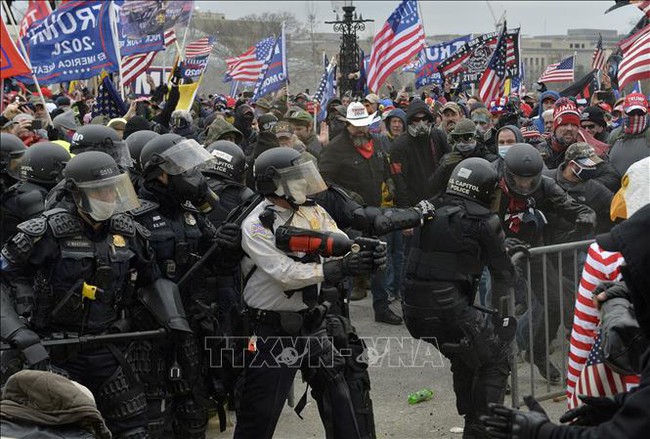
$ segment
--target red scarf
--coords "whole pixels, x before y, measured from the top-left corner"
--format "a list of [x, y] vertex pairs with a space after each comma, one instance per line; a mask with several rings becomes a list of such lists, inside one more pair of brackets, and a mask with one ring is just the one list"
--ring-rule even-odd
[[523, 217], [527, 204], [525, 199], [513, 196], [510, 193], [504, 178], [499, 181], [499, 187], [508, 198], [508, 205], [503, 219], [506, 226], [511, 232], [516, 234], [519, 233]]
[[355, 147], [360, 154], [367, 160], [371, 158], [374, 152], [374, 146], [373, 141], [371, 138], [367, 143], [359, 147], [355, 146]]

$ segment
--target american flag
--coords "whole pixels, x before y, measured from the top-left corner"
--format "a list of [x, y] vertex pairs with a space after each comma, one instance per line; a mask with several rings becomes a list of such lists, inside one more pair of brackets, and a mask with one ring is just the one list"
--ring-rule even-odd
[[209, 36], [200, 39], [194, 42], [187, 44], [185, 51], [185, 58], [192, 58], [207, 55], [211, 53], [213, 47], [216, 42], [216, 38], [213, 36]]
[[627, 391], [627, 385], [622, 376], [612, 371], [604, 362], [602, 344], [602, 334], [598, 334], [596, 338], [589, 354], [584, 368], [576, 384], [575, 395], [581, 395], [602, 397], [611, 396]]
[[488, 102], [494, 99], [500, 95], [506, 78], [506, 65], [507, 53], [506, 30], [506, 24], [504, 21], [503, 29], [498, 39], [496, 48], [492, 55], [488, 64], [479, 81], [478, 92], [480, 97], [483, 102]]
[[113, 83], [107, 74], [99, 86], [97, 92], [97, 96], [94, 108], [92, 114], [93, 117], [100, 115], [105, 115], [111, 118], [123, 117], [127, 113], [128, 109], [118, 93]]
[[336, 92], [335, 88], [336, 66], [334, 65], [327, 65], [321, 78], [319, 85], [315, 94], [313, 100], [319, 104], [320, 110], [317, 116], [317, 121], [320, 122], [325, 119], [327, 112], [327, 102], [335, 96]]
[[650, 77], [650, 23], [638, 32], [626, 40], [620, 43], [623, 59], [620, 61], [618, 71], [618, 81], [619, 89], [622, 90], [627, 84]]
[[592, 69], [601, 70], [605, 65], [605, 59], [604, 52], [602, 44], [602, 37], [603, 36], [599, 35], [599, 39], [596, 45], [594, 52], [592, 56]]
[[258, 78], [266, 60], [269, 56], [275, 44], [275, 38], [269, 37], [258, 42], [252, 46], [245, 52], [239, 56], [226, 59], [227, 69], [225, 74], [226, 80], [235, 80], [241, 82], [255, 83]]
[[375, 36], [373, 41], [372, 50], [367, 72], [367, 80], [368, 88], [374, 92], [378, 91], [389, 75], [419, 53], [425, 46], [424, 29], [418, 11], [417, 0], [403, 0], [396, 10], [391, 14], [382, 28]]
[[[148, 70], [153, 63], [158, 52], [149, 52], [123, 57], [122, 59], [123, 83], [125, 86], [131, 83]], [[164, 41], [165, 47], [168, 47], [176, 42], [177, 38], [174, 29], [171, 29], [164, 32]]]
[[574, 56], [572, 55], [564, 59], [557, 63], [551, 64], [547, 67], [545, 71], [539, 78], [537, 82], [549, 83], [552, 82], [574, 82]]
[[629, 5], [636, 5], [646, 16], [650, 18], [650, 1], [646, 0], [615, 0], [615, 4], [604, 12], [606, 13], [610, 12], [621, 7]]
[[636, 1], [635, 3], [640, 10], [648, 17], [650, 17], [650, 1]]

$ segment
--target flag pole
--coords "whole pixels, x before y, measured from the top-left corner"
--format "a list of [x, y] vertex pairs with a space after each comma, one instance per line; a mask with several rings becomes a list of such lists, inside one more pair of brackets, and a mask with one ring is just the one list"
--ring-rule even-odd
[[179, 48], [179, 54], [182, 58], [184, 55], [184, 53], [182, 53], [185, 49], [186, 41], [188, 33], [194, 10], [194, 8], [193, 7], [190, 11], [190, 15], [189, 15], [187, 24], [184, 33], [181, 47], [182, 47], [183, 51], [182, 52]]
[[118, 33], [117, 20], [117, 10], [114, 2], [111, 2], [111, 12], [110, 17], [113, 36], [113, 43], [115, 47], [118, 64], [118, 70], [120, 82], [120, 90], [121, 96], [123, 101], [126, 101], [126, 98], [123, 81], [123, 70], [121, 52], [119, 45]]
[[26, 49], [20, 36], [15, 18], [11, 12], [8, 4], [4, 0], [0, 0], [7, 16], [8, 20], [10, 20], [18, 37], [17, 39], [24, 58], [28, 67], [30, 68], [32, 74], [32, 78], [37, 89], [38, 94], [43, 104], [49, 125], [53, 126], [52, 119], [49, 112], [47, 109], [45, 98], [43, 94], [38, 80], [35, 74], [34, 74], [30, 59], [27, 54]]
[[285, 26], [285, 22], [283, 21], [281, 25], [282, 51], [282, 56], [283, 70], [285, 73], [285, 78], [286, 94], [287, 102], [289, 97], [289, 82], [287, 65], [286, 60], [286, 49]]

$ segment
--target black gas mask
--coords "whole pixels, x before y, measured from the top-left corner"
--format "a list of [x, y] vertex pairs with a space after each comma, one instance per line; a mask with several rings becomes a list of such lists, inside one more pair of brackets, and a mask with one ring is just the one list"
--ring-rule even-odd
[[198, 169], [193, 169], [180, 174], [169, 176], [169, 183], [175, 194], [183, 201], [189, 201], [202, 213], [207, 213], [211, 211], [218, 201], [218, 196], [210, 189], [204, 176]]

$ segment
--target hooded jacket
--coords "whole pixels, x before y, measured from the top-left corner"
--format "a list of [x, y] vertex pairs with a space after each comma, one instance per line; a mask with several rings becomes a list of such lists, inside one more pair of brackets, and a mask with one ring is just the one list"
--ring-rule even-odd
[[393, 118], [399, 118], [403, 123], [405, 130], [407, 125], [407, 117], [406, 113], [401, 109], [393, 109], [386, 115], [383, 121], [385, 125], [387, 132], [386, 134], [381, 134], [379, 138], [382, 150], [383, 151], [388, 154], [390, 154], [394, 141], [400, 136], [394, 137], [389, 133], [390, 128], [390, 120]]
[[[395, 140], [392, 147], [390, 168], [396, 188], [396, 202], [398, 207], [410, 207], [422, 200], [430, 198], [434, 195], [431, 188], [427, 183], [435, 171], [442, 156], [450, 151], [446, 136], [432, 125], [428, 136], [414, 137], [406, 133]], [[434, 119], [428, 106], [422, 100], [413, 100], [407, 109], [407, 123], [416, 113], [423, 112], [430, 116], [432, 123]]]
[[249, 104], [242, 104], [237, 107], [235, 111], [234, 127], [240, 131], [243, 136], [241, 143], [238, 143], [246, 155], [250, 155], [252, 152], [253, 144], [256, 138], [256, 132], [254, 132], [244, 116], [248, 113], [252, 113], [254, 116], [254, 110]]
[[540, 133], [544, 133], [544, 121], [542, 117], [543, 109], [543, 100], [549, 97], [554, 97], [556, 101], [560, 97], [559, 93], [551, 90], [547, 90], [540, 95], [538, 102], [539, 102], [537, 107], [538, 111], [536, 115], [532, 119], [534, 124], [537, 128]]
[[208, 145], [220, 139], [224, 134], [229, 133], [234, 133], [236, 137], [236, 142], [240, 147], [243, 137], [242, 133], [236, 128], [221, 117], [217, 117], [208, 128], [208, 133], [205, 140], [205, 144]]

